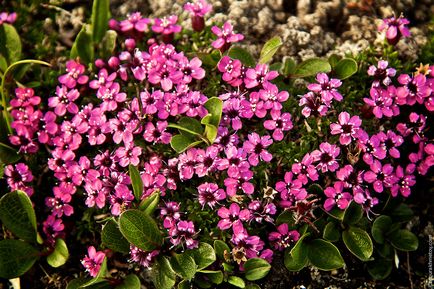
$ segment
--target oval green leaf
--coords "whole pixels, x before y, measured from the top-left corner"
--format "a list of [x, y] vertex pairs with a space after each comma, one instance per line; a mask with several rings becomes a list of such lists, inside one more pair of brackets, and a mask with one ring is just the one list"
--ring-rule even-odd
[[153, 274], [151, 275], [154, 286], [158, 289], [170, 289], [174, 288], [175, 283], [176, 279], [176, 275], [170, 264], [169, 260], [165, 257], [164, 256], [160, 256], [154, 264], [152, 268], [153, 272]]
[[101, 237], [102, 244], [108, 248], [116, 252], [125, 253], [125, 254], [129, 253], [130, 247], [130, 243], [124, 237], [120, 231], [117, 223], [112, 219], [110, 219], [104, 226], [102, 230]]
[[191, 251], [194, 259], [197, 265], [197, 270], [200, 270], [205, 268], [212, 264], [216, 261], [216, 254], [212, 246], [207, 243], [203, 242], [201, 242], [198, 248], [194, 250]]
[[346, 209], [345, 209], [343, 217], [343, 222], [346, 224], [357, 224], [363, 216], [363, 213], [364, 211], [361, 205], [358, 204], [354, 201], [352, 201]]
[[295, 73], [290, 76], [293, 77], [301, 77], [301, 78], [310, 76], [314, 76], [319, 73], [323, 72], [327, 73], [331, 71], [331, 67], [328, 61], [323, 59], [317, 58], [313, 58], [305, 61], [299, 64], [296, 68], [294, 72]]
[[18, 237], [29, 242], [36, 242], [37, 236], [37, 231], [36, 216], [30, 199], [24, 191], [14, 191], [3, 196], [0, 200], [0, 219], [7, 228]]
[[349, 227], [349, 229], [345, 230], [342, 235], [343, 240], [346, 246], [351, 253], [361, 260], [365, 261], [369, 260], [372, 255], [373, 251], [373, 244], [371, 239], [368, 233], [360, 228], [354, 227]]
[[246, 66], [250, 67], [254, 67], [256, 63], [255, 60], [251, 54], [246, 50], [240, 47], [239, 47], [233, 46], [235, 47], [231, 47], [228, 53], [228, 56], [234, 59], [238, 59], [239, 60]]
[[11, 24], [3, 23], [0, 27], [0, 52], [5, 58], [9, 65], [17, 61], [21, 58], [22, 48], [22, 44], [19, 35], [16, 30]]
[[189, 280], [193, 278], [196, 273], [196, 264], [193, 258], [190, 254], [182, 253], [184, 254], [176, 254], [171, 258], [170, 263], [172, 268], [175, 272], [178, 275], [184, 279]]
[[343, 267], [345, 263], [337, 247], [331, 243], [322, 239], [316, 239], [308, 243], [308, 249], [307, 247], [308, 254], [308, 258], [311, 264], [321, 270], [327, 271], [337, 269]]
[[388, 277], [390, 274], [392, 270], [393, 266], [393, 264], [391, 260], [382, 259], [378, 259], [367, 264], [368, 273], [376, 280], [382, 280]]
[[153, 214], [159, 203], [160, 197], [160, 192], [161, 191], [157, 190], [150, 195], [144, 199], [143, 199], [139, 205], [139, 209], [145, 212], [146, 214], [151, 215]]
[[127, 276], [126, 277], [123, 281], [123, 283], [117, 286], [116, 285], [116, 289], [139, 289], [141, 288], [141, 284], [140, 280], [137, 275], [133, 274], [131, 274]]
[[203, 142], [204, 141], [197, 141], [185, 135], [181, 134], [177, 135], [172, 136], [170, 144], [173, 149], [178, 153], [181, 153], [188, 149], [197, 145]]
[[229, 276], [228, 281], [228, 283], [236, 287], [241, 288], [245, 288], [245, 283], [243, 279], [239, 277], [233, 276]]
[[143, 188], [144, 188], [142, 179], [141, 178], [140, 173], [136, 167], [130, 164], [129, 167], [129, 177], [130, 175], [131, 182], [133, 189], [134, 195], [136, 200], [140, 200], [143, 193]]
[[21, 157], [21, 155], [13, 148], [3, 143], [0, 143], [0, 162], [4, 163], [5, 164], [12, 164], [17, 162]]
[[377, 217], [373, 223], [371, 230], [371, 233], [373, 238], [377, 243], [382, 244], [383, 244], [385, 239], [385, 235], [388, 231], [392, 225], [392, 219], [388, 216], [384, 215], [380, 215], [382, 216]]
[[92, 34], [92, 30], [91, 25], [85, 24], [77, 35], [70, 53], [70, 58], [73, 59], [79, 57], [81, 63], [88, 65], [92, 63], [94, 59], [94, 51]]
[[220, 260], [225, 260], [225, 250], [228, 254], [231, 251], [228, 245], [224, 242], [220, 240], [215, 240], [214, 243], [214, 247], [216, 254]]
[[94, 0], [92, 10], [91, 20], [93, 40], [96, 43], [100, 43], [102, 40], [108, 28], [108, 23], [110, 15], [109, 7], [110, 7], [110, 0]]
[[418, 246], [418, 239], [416, 235], [409, 231], [404, 229], [402, 229], [395, 232], [389, 236], [389, 239], [392, 245], [393, 246], [397, 249], [403, 251], [413, 251], [417, 250]]
[[247, 260], [244, 265], [245, 273], [245, 278], [250, 281], [252, 281], [259, 280], [263, 278], [267, 275], [271, 268], [271, 265], [265, 260], [261, 258], [252, 258], [248, 260]]
[[306, 244], [304, 242], [303, 244], [303, 239], [309, 235], [310, 234], [305, 234], [300, 238], [291, 250], [287, 250], [285, 251], [284, 260], [285, 267], [290, 271], [294, 272], [299, 271], [304, 268], [307, 264], [308, 263], [307, 252], [308, 248]]
[[163, 239], [160, 231], [157, 225], [153, 219], [147, 214], [139, 210], [133, 209], [132, 210], [128, 210], [121, 214], [119, 221], [119, 227], [122, 234], [129, 242], [133, 244], [137, 247], [143, 250], [148, 251], [158, 248], [163, 243]]
[[327, 224], [324, 229], [323, 234], [323, 238], [331, 242], [337, 242], [340, 238], [340, 233], [338, 225], [334, 222], [330, 221], [332, 222], [327, 223]]
[[39, 252], [29, 244], [23, 241], [19, 240], [8, 239], [0, 241], [0, 278], [11, 279], [18, 277], [22, 275], [30, 269], [38, 258]]
[[342, 80], [348, 78], [357, 72], [358, 68], [357, 62], [353, 59], [349, 58], [345, 58], [340, 60], [334, 68], [334, 71], [337, 77]]
[[267, 41], [264, 45], [262, 49], [260, 54], [259, 63], [267, 63], [271, 61], [274, 55], [282, 44], [283, 44], [281, 38], [277, 36], [276, 36]]
[[54, 251], [48, 256], [47, 257], [47, 263], [51, 266], [56, 268], [61, 266], [65, 264], [69, 257], [69, 252], [66, 244], [64, 240], [60, 238], [59, 238], [57, 239], [56, 239]]

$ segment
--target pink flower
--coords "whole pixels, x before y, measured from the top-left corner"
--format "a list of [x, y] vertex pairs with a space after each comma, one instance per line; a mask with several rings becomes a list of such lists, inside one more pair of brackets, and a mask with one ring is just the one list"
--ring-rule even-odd
[[422, 105], [425, 101], [425, 99], [431, 95], [431, 89], [427, 83], [425, 75], [421, 74], [416, 75], [412, 79], [412, 77], [406, 74], [401, 74], [398, 78], [398, 82], [405, 86], [398, 87], [396, 91], [396, 102], [400, 105], [413, 105], [417, 102]]
[[149, 22], [150, 24], [150, 19], [146, 18], [143, 18], [140, 12], [136, 12], [129, 15], [128, 15], [127, 19], [124, 20], [119, 23], [119, 29], [123, 32], [137, 31], [138, 32], [148, 32], [149, 28], [148, 27]]
[[276, 190], [281, 193], [280, 194], [281, 199], [285, 201], [296, 199], [294, 200], [300, 200], [305, 199], [307, 195], [307, 191], [303, 188], [303, 184], [301, 180], [297, 179], [293, 179], [294, 176], [292, 172], [286, 172], [284, 178], [284, 182], [280, 181], [276, 183]]
[[410, 36], [410, 32], [406, 25], [410, 23], [408, 19], [405, 18], [401, 15], [398, 19], [394, 16], [384, 19], [383, 18], [383, 22], [378, 28], [378, 30], [381, 31], [385, 30], [386, 32], [386, 38], [389, 44], [394, 45], [396, 45], [398, 41], [399, 41], [401, 37], [408, 37]]
[[252, 133], [248, 135], [248, 140], [245, 141], [243, 147], [249, 155], [248, 159], [250, 164], [253, 166], [257, 166], [260, 160], [266, 162], [270, 162], [273, 156], [265, 149], [273, 143], [273, 140], [268, 135], [260, 137], [257, 133]]
[[184, 11], [190, 11], [193, 30], [199, 32], [203, 30], [205, 26], [204, 16], [212, 10], [212, 5], [206, 2], [208, 1], [205, 0], [194, 0], [196, 1], [184, 3]]
[[259, 93], [260, 98], [264, 101], [264, 108], [271, 110], [280, 110], [283, 108], [281, 103], [285, 102], [289, 97], [289, 93], [286, 91], [279, 91], [277, 86], [273, 84], [268, 82], [264, 82], [262, 86], [263, 86], [263, 89], [259, 90], [258, 95]]
[[293, 244], [300, 238], [300, 234], [295, 230], [289, 231], [288, 226], [289, 225], [285, 223], [280, 225], [277, 228], [278, 232], [271, 232], [268, 236], [268, 238], [272, 245], [275, 249], [281, 251], [287, 248]]
[[236, 59], [232, 59], [228, 56], [223, 56], [223, 57], [219, 62], [217, 66], [218, 70], [223, 73], [222, 78], [225, 81], [229, 83], [233, 86], [237, 86], [241, 84], [243, 80], [239, 80], [238, 78], [241, 74], [242, 70], [242, 66], [241, 61], [240, 61]]
[[370, 98], [363, 98], [364, 102], [373, 108], [373, 113], [376, 117], [380, 119], [384, 116], [389, 117], [395, 116], [399, 114], [399, 108], [394, 102], [396, 94], [396, 90], [394, 86], [388, 86], [387, 89], [384, 89], [376, 87], [372, 87], [370, 90]]
[[30, 197], [33, 193], [33, 188], [29, 183], [33, 181], [33, 177], [32, 173], [27, 165], [23, 163], [18, 163], [14, 165], [9, 165], [5, 166], [4, 171], [5, 176], [6, 175], [6, 179], [9, 186], [11, 190], [22, 190], [27, 193]]
[[214, 48], [219, 49], [223, 52], [227, 50], [230, 47], [231, 43], [235, 43], [240, 41], [244, 39], [244, 35], [238, 34], [233, 33], [233, 27], [229, 22], [225, 22], [222, 28], [215, 26], [212, 27], [211, 30], [218, 38], [210, 44], [214, 47]]
[[156, 33], [161, 33], [159, 34], [167, 35], [175, 33], [179, 33], [182, 29], [182, 27], [181, 26], [176, 24], [178, 19], [179, 18], [175, 15], [170, 15], [172, 16], [161, 18], [155, 18], [154, 20], [154, 24], [152, 27], [152, 31]]
[[224, 190], [219, 188], [217, 184], [206, 182], [198, 186], [198, 190], [199, 198], [198, 196], [199, 202], [202, 206], [203, 209], [205, 205], [208, 205], [212, 210], [219, 200], [223, 200], [226, 198], [226, 194]]
[[157, 121], [156, 127], [152, 122], [147, 122], [145, 128], [145, 130], [143, 136], [146, 141], [154, 143], [161, 143], [166, 144], [170, 143], [171, 138], [171, 134], [165, 131], [168, 125], [169, 124], [165, 121]]
[[370, 166], [371, 170], [364, 173], [363, 177], [366, 182], [373, 184], [373, 187], [376, 192], [379, 193], [383, 192], [384, 187], [392, 187], [392, 185], [396, 183], [397, 179], [393, 174], [393, 169], [392, 165], [388, 164], [382, 165], [379, 160], [375, 160]]
[[388, 62], [383, 60], [379, 60], [376, 68], [374, 65], [369, 66], [368, 71], [367, 70], [368, 75], [373, 76], [374, 80], [372, 84], [372, 87], [379, 87], [381, 84], [387, 87], [391, 84], [391, 77], [395, 76], [396, 72], [397, 71], [393, 68], [388, 68]]
[[129, 145], [124, 147], [119, 147], [116, 151], [116, 155], [119, 159], [119, 165], [123, 167], [126, 167], [130, 164], [136, 166], [140, 163], [139, 157], [142, 153], [142, 148], [138, 146], [135, 146], [132, 144]]
[[397, 166], [395, 173], [396, 178], [397, 178], [396, 182], [391, 188], [391, 193], [393, 197], [396, 197], [399, 192], [402, 196], [407, 197], [410, 195], [411, 191], [411, 187], [415, 185], [416, 184], [415, 175], [413, 174], [416, 168], [414, 164], [410, 164], [409, 166], [408, 164], [405, 170], [400, 166]]
[[77, 89], [68, 90], [68, 88], [62, 85], [61, 88], [59, 85], [56, 89], [56, 96], [48, 98], [48, 106], [54, 108], [54, 112], [59, 116], [64, 116], [67, 111], [72, 114], [77, 114], [79, 110], [77, 105], [73, 102], [79, 98], [80, 94]]
[[320, 94], [323, 101], [329, 107], [331, 102], [333, 99], [340, 101], [343, 99], [342, 95], [336, 89], [341, 86], [342, 82], [338, 79], [331, 79], [324, 73], [318, 73], [316, 77], [317, 83], [310, 84], [307, 86], [309, 90]]
[[1, 12], [0, 15], [0, 25], [2, 25], [4, 23], [12, 24], [16, 21], [17, 15], [15, 12], [9, 14], [6, 12]]
[[67, 74], [59, 76], [58, 79], [59, 82], [64, 85], [68, 88], [71, 89], [75, 87], [77, 83], [82, 84], [83, 84], [87, 83], [88, 79], [89, 79], [87, 75], [82, 75], [85, 71], [85, 69], [84, 65], [80, 64], [80, 63], [73, 60], [69, 60], [66, 64], [66, 70]]
[[339, 168], [339, 165], [337, 161], [336, 162], [336, 157], [338, 157], [340, 153], [340, 149], [336, 145], [332, 145], [327, 142], [324, 142], [320, 144], [320, 149], [312, 152], [311, 155], [316, 163], [317, 161], [318, 163], [316, 167], [316, 168], [321, 170], [324, 173], [328, 171], [334, 172], [335, 171]]
[[133, 245], [130, 245], [130, 257], [131, 255], [130, 261], [135, 262], [141, 265], [146, 268], [151, 268], [153, 263], [155, 259], [159, 254], [160, 252], [159, 250], [145, 251], [144, 251], [137, 247]]
[[226, 230], [230, 228], [231, 228], [234, 223], [243, 221], [244, 222], [248, 221], [250, 218], [250, 211], [247, 209], [240, 210], [239, 204], [233, 203], [229, 206], [229, 209], [225, 207], [221, 207], [217, 212], [218, 216], [222, 219], [217, 223], [219, 224], [217, 225], [220, 230]]
[[301, 162], [297, 162], [292, 165], [292, 171], [303, 184], [304, 185], [308, 183], [308, 178], [313, 181], [317, 181], [319, 176], [318, 177], [318, 172], [314, 165], [312, 164], [314, 161], [314, 159], [308, 152], [303, 158]]
[[175, 246], [185, 243], [187, 248], [189, 249], [193, 249], [198, 247], [199, 243], [198, 241], [193, 239], [193, 238], [196, 234], [196, 229], [195, 231], [194, 223], [191, 221], [178, 221], [176, 225], [169, 229], [169, 234], [171, 243]]
[[334, 135], [340, 134], [340, 141], [341, 145], [346, 145], [350, 144], [352, 139], [356, 139], [358, 135], [358, 132], [360, 128], [362, 121], [359, 116], [352, 116], [350, 119], [350, 114], [347, 112], [341, 112], [338, 117], [339, 123], [334, 123], [330, 124], [331, 134]]
[[101, 251], [96, 251], [96, 250], [93, 246], [89, 246], [88, 249], [88, 255], [85, 256], [83, 260], [81, 260], [82, 265], [86, 268], [86, 270], [92, 277], [96, 277], [98, 274], [101, 268], [101, 266], [105, 258], [105, 253]]
[[264, 127], [268, 130], [273, 130], [273, 134], [272, 135], [273, 139], [277, 141], [281, 141], [284, 137], [284, 132], [287, 131], [291, 130], [293, 128], [293, 124], [291, 120], [291, 116], [290, 113], [284, 113], [282, 114], [280, 110], [272, 110], [271, 113], [272, 120], [268, 120], [264, 121]]
[[347, 192], [344, 192], [344, 183], [339, 181], [334, 183], [333, 187], [327, 187], [324, 191], [325, 195], [328, 197], [324, 203], [324, 207], [326, 211], [330, 211], [336, 204], [338, 208], [342, 210], [346, 209], [352, 199], [352, 195]]
[[311, 115], [318, 116], [325, 116], [328, 110], [329, 105], [323, 102], [321, 95], [317, 93], [315, 93], [311, 91], [303, 95], [299, 102], [299, 106], [304, 106], [302, 110], [302, 114], [307, 118]]
[[234, 146], [228, 146], [224, 151], [227, 157], [221, 159], [218, 165], [218, 170], [227, 170], [229, 177], [236, 178], [240, 177], [242, 173], [250, 168], [249, 162], [246, 160], [247, 154], [245, 150], [241, 148], [238, 148]]
[[244, 79], [244, 81], [246, 88], [252, 88], [257, 86], [261, 86], [265, 82], [269, 82], [274, 79], [278, 76], [278, 72], [276, 71], [269, 71], [269, 68], [267, 64], [257, 64], [255, 68], [248, 68], [246, 71], [246, 76]]

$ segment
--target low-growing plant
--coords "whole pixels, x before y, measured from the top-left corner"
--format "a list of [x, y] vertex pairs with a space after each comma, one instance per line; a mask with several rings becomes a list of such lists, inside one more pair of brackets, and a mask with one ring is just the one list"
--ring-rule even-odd
[[[78, 224], [70, 226], [74, 215], [88, 215], [96, 230], [83, 240], [88, 252], [76, 252], [89, 276], [76, 275], [66, 288], [140, 288], [142, 282], [136, 272], [148, 270], [155, 288], [229, 287], [258, 288], [271, 269], [274, 258], [282, 258], [288, 271], [299, 271], [309, 266], [328, 271], [344, 267], [349, 261], [363, 263], [373, 279], [387, 279], [402, 253], [418, 249], [418, 237], [404, 227], [414, 213], [404, 202], [416, 182], [416, 175], [425, 175], [434, 163], [434, 146], [428, 136], [427, 115], [433, 111], [434, 66], [427, 65], [410, 74], [388, 66], [398, 59], [392, 48], [403, 37], [408, 37], [407, 20], [403, 17], [386, 19], [381, 29], [386, 30], [385, 50], [392, 51], [390, 55], [367, 50], [364, 61], [358, 56], [315, 58], [298, 63], [288, 57], [278, 62], [276, 53], [282, 44], [280, 37], [270, 38], [256, 57], [237, 45], [245, 37], [234, 32], [229, 22], [206, 25], [205, 17], [213, 8], [203, 0], [185, 4], [184, 14], [152, 19], [135, 12], [121, 21], [110, 19], [109, 0], [94, 0], [90, 24], [85, 24], [77, 36], [64, 72], [60, 73], [57, 87], [49, 96], [39, 97], [37, 90], [23, 86], [18, 79], [6, 77], [13, 67], [28, 63], [47, 64], [38, 60], [20, 60], [20, 39], [11, 23], [0, 23], [0, 60], [2, 104], [0, 158], [9, 190], [0, 200], [0, 219], [6, 231], [0, 245], [0, 277], [10, 279], [21, 276], [43, 257], [52, 268], [64, 265], [72, 253], [67, 246], [76, 241]], [[129, 261], [130, 265], [124, 274], [109, 271], [115, 260]], [[191, 16], [192, 29], [178, 25], [178, 18]], [[32, 207], [32, 197], [41, 195], [46, 208]], [[297, 87], [293, 80], [302, 78], [308, 83], [306, 88]], [[13, 97], [8, 94], [14, 84], [18, 86]]]

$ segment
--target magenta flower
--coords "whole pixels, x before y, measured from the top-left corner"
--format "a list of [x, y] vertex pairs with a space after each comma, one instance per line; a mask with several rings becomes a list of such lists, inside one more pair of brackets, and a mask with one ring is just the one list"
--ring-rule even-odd
[[283, 108], [281, 103], [285, 102], [289, 97], [289, 93], [286, 91], [279, 91], [277, 86], [273, 84], [268, 82], [264, 82], [262, 86], [263, 86], [263, 89], [259, 90], [258, 95], [259, 93], [260, 98], [264, 101], [264, 108], [270, 110], [280, 110]]
[[242, 99], [241, 102], [241, 117], [249, 119], [255, 116], [259, 118], [263, 118], [267, 115], [267, 110], [264, 106], [264, 102], [261, 98], [259, 93], [257, 92], [253, 92], [249, 95], [248, 99]]
[[369, 66], [368, 71], [367, 70], [368, 75], [373, 76], [374, 80], [372, 84], [372, 87], [379, 87], [381, 84], [387, 87], [388, 86], [392, 83], [391, 77], [395, 77], [396, 71], [394, 68], [388, 68], [388, 62], [383, 60], [379, 60], [376, 68], [374, 65]]
[[195, 166], [195, 172], [199, 178], [209, 174], [211, 172], [215, 171], [217, 168], [218, 163], [220, 159], [219, 154], [219, 150], [217, 146], [213, 145], [208, 147], [207, 148], [204, 152], [204, 150], [198, 150], [197, 153], [197, 163]]
[[410, 23], [408, 19], [405, 18], [401, 15], [398, 19], [394, 16], [384, 19], [383, 18], [383, 22], [378, 28], [379, 31], [386, 31], [386, 38], [389, 44], [394, 45], [396, 45], [398, 41], [399, 41], [401, 37], [408, 37], [410, 36], [410, 32], [407, 26], [406, 25]]
[[340, 138], [339, 138], [341, 145], [347, 145], [351, 143], [352, 139], [356, 139], [358, 135], [358, 132], [360, 128], [362, 121], [359, 116], [352, 116], [350, 119], [350, 114], [347, 112], [341, 112], [338, 117], [339, 123], [334, 123], [330, 124], [331, 134], [334, 135], [340, 135]]
[[411, 187], [415, 185], [416, 183], [414, 172], [416, 168], [414, 164], [410, 164], [409, 166], [408, 164], [405, 170], [400, 166], [397, 166], [395, 173], [396, 178], [397, 178], [396, 182], [391, 188], [391, 193], [393, 197], [396, 197], [399, 192], [402, 196], [407, 197], [410, 195], [411, 191]]
[[310, 155], [312, 154], [306, 153], [308, 154], [305, 154], [301, 162], [297, 162], [293, 164], [291, 169], [294, 175], [297, 175], [297, 179], [299, 179], [302, 183], [304, 185], [308, 183], [308, 178], [313, 181], [317, 181], [319, 177], [318, 172], [314, 165], [313, 166], [314, 158]]
[[212, 5], [206, 2], [208, 1], [205, 0], [195, 0], [192, 2], [188, 2], [183, 6], [184, 10], [190, 12], [193, 30], [199, 32], [203, 30], [205, 26], [204, 16], [209, 13], [212, 9]]
[[284, 132], [287, 131], [291, 130], [293, 128], [293, 124], [291, 120], [291, 116], [290, 113], [281, 113], [281, 110], [272, 110], [271, 113], [272, 120], [268, 120], [264, 121], [264, 127], [268, 130], [273, 130], [273, 134], [272, 135], [273, 139], [277, 141], [281, 141], [284, 137]]
[[229, 83], [233, 86], [239, 86], [242, 82], [243, 81], [238, 78], [241, 74], [242, 70], [242, 66], [241, 61], [240, 61], [236, 59], [232, 59], [228, 56], [223, 56], [223, 57], [219, 62], [217, 67], [219, 71], [223, 73], [222, 78], [225, 81]]
[[300, 234], [295, 230], [293, 230], [289, 231], [288, 226], [289, 225], [285, 223], [280, 225], [277, 228], [278, 232], [271, 232], [268, 236], [268, 238], [273, 247], [277, 250], [281, 251], [287, 248], [296, 242], [297, 242], [300, 237]]
[[233, 98], [227, 100], [223, 102], [223, 114], [222, 121], [223, 125], [231, 126], [233, 130], [237, 131], [241, 129], [242, 128], [241, 113], [241, 107], [240, 100], [238, 99]]
[[131, 144], [124, 147], [119, 147], [116, 151], [116, 155], [119, 159], [119, 165], [123, 167], [127, 167], [130, 164], [136, 166], [140, 163], [139, 157], [142, 153], [142, 148], [138, 146], [133, 146], [135, 145]]
[[54, 245], [55, 241], [55, 239], [60, 237], [64, 237], [64, 233], [63, 232], [64, 228], [64, 224], [62, 223], [62, 219], [56, 218], [55, 215], [49, 215], [45, 221], [43, 223], [43, 231], [47, 237], [49, 242]]
[[385, 186], [386, 187], [390, 188], [397, 182], [396, 178], [393, 174], [393, 169], [392, 165], [388, 164], [382, 165], [379, 160], [375, 160], [370, 166], [371, 171], [366, 171], [363, 176], [364, 180], [369, 183], [373, 184], [373, 187], [376, 192], [379, 193], [383, 192]]
[[425, 101], [425, 99], [431, 95], [431, 89], [427, 83], [425, 75], [421, 74], [416, 75], [412, 79], [412, 77], [406, 74], [401, 74], [398, 78], [398, 82], [404, 86], [402, 86], [397, 88], [396, 93], [396, 102], [400, 105], [413, 105], [417, 102], [422, 105]]
[[246, 77], [245, 75], [244, 81], [246, 88], [252, 88], [257, 86], [261, 86], [265, 82], [269, 82], [274, 79], [279, 75], [277, 71], [269, 71], [269, 68], [267, 64], [257, 64], [255, 68], [248, 68], [246, 71]]
[[196, 229], [195, 231], [194, 223], [191, 221], [178, 221], [175, 226], [169, 229], [169, 234], [171, 243], [175, 246], [185, 243], [187, 248], [189, 249], [193, 249], [198, 247], [199, 243], [198, 241], [193, 239], [193, 238], [196, 234]]
[[69, 60], [66, 64], [66, 70], [67, 74], [59, 76], [58, 79], [59, 82], [67, 87], [67, 88], [71, 89], [75, 87], [77, 83], [82, 84], [84, 84], [88, 82], [88, 76], [83, 74], [85, 71], [85, 66], [73, 60]]
[[218, 165], [218, 170], [227, 170], [229, 177], [236, 178], [240, 177], [242, 173], [250, 168], [249, 162], [247, 162], [247, 153], [244, 149], [233, 146], [228, 146], [224, 151], [227, 157], [221, 159]]
[[113, 82], [110, 87], [101, 87], [98, 91], [96, 96], [104, 101], [101, 105], [101, 109], [104, 111], [113, 111], [117, 109], [119, 104], [125, 101], [127, 97], [126, 93], [122, 92], [120, 92], [120, 87], [119, 83], [115, 82]]
[[107, 70], [104, 68], [102, 69], [101, 69], [95, 77], [96, 77], [96, 79], [89, 82], [89, 87], [93, 88], [94, 89], [98, 89], [102, 87], [110, 87], [113, 82], [116, 78], [117, 75], [116, 72], [114, 72], [109, 75]]
[[276, 191], [280, 192], [280, 196], [283, 201], [294, 200], [301, 200], [305, 199], [307, 195], [307, 191], [303, 188], [303, 184], [301, 180], [297, 179], [293, 179], [294, 176], [292, 172], [286, 172], [284, 177], [284, 181], [280, 181], [276, 183]]
[[253, 177], [253, 172], [249, 170], [246, 170], [241, 172], [239, 177], [237, 178], [230, 178], [232, 177], [225, 178], [224, 183], [226, 187], [226, 189], [227, 195], [231, 197], [236, 195], [236, 193], [240, 190], [245, 194], [250, 195], [254, 193], [254, 185], [250, 182], [249, 182]]
[[266, 162], [270, 162], [273, 156], [265, 149], [273, 143], [273, 140], [268, 135], [260, 137], [257, 133], [252, 133], [248, 135], [248, 140], [245, 141], [243, 147], [244, 149], [249, 155], [248, 159], [250, 164], [253, 166], [257, 166], [260, 160]]
[[5, 166], [4, 171], [5, 176], [6, 175], [6, 179], [9, 186], [11, 190], [21, 190], [25, 192], [30, 196], [33, 194], [33, 189], [29, 183], [33, 181], [33, 177], [32, 173], [27, 165], [23, 163], [18, 163], [14, 165], [9, 165]]
[[217, 212], [218, 216], [222, 219], [218, 222], [218, 225], [217, 225], [220, 230], [226, 230], [232, 227], [233, 224], [237, 222], [247, 222], [250, 218], [250, 210], [246, 209], [241, 210], [238, 204], [234, 203], [232, 203], [229, 207], [229, 209], [225, 207], [221, 207]]
[[329, 79], [326, 73], [318, 73], [316, 77], [317, 83], [308, 84], [307, 88], [312, 91], [320, 94], [323, 101], [327, 106], [330, 106], [331, 101], [334, 99], [338, 101], [342, 101], [343, 97], [336, 89], [341, 86], [342, 82], [338, 79]]
[[101, 266], [105, 258], [105, 253], [101, 251], [96, 251], [96, 250], [93, 246], [89, 246], [88, 249], [88, 255], [85, 256], [83, 260], [81, 260], [82, 265], [86, 268], [86, 270], [92, 277], [96, 277], [98, 274], [101, 268]]
[[135, 31], [140, 32], [147, 32], [149, 31], [148, 24], [150, 24], [150, 19], [146, 18], [143, 18], [140, 12], [136, 12], [127, 16], [127, 19], [124, 20], [119, 23], [119, 27], [120, 31], [125, 32], [131, 32], [135, 30]]
[[258, 223], [262, 223], [264, 221], [271, 223], [275, 222], [274, 221], [274, 220], [271, 216], [276, 214], [277, 208], [276, 210], [276, 205], [273, 203], [269, 203], [266, 201], [262, 202], [258, 200], [254, 200], [249, 203], [248, 207], [250, 211], [251, 215], [251, 220], [253, 220]]
[[189, 83], [194, 79], [199, 80], [204, 78], [205, 76], [205, 71], [202, 67], [201, 69], [202, 61], [197, 57], [195, 57], [189, 61], [185, 58], [179, 62], [180, 67], [179, 68], [183, 74], [183, 78], [182, 79], [185, 84]]
[[324, 203], [324, 207], [326, 211], [329, 211], [335, 206], [342, 210], [346, 209], [352, 199], [352, 195], [348, 192], [344, 192], [344, 183], [338, 181], [334, 183], [333, 187], [327, 187], [324, 191], [324, 192], [327, 197], [326, 201]]
[[328, 110], [329, 104], [324, 103], [320, 94], [312, 92], [307, 92], [309, 93], [304, 94], [300, 100], [299, 102], [299, 106], [304, 106], [302, 110], [302, 114], [307, 118], [311, 115], [318, 116], [325, 116]]
[[399, 114], [399, 110], [398, 105], [394, 104], [394, 100], [396, 95], [396, 88], [393, 86], [389, 86], [385, 89], [374, 87], [370, 88], [370, 98], [364, 98], [364, 102], [373, 108], [373, 113], [376, 117], [381, 119], [383, 116], [390, 117], [395, 116]]
[[161, 208], [160, 213], [161, 216], [164, 216], [164, 219], [163, 224], [164, 228], [168, 229], [174, 226], [175, 222], [179, 221], [181, 216], [179, 210], [180, 208], [179, 203], [173, 202], [167, 202], [164, 207]]
[[219, 200], [223, 200], [226, 198], [226, 194], [224, 190], [219, 188], [217, 184], [206, 182], [198, 186], [198, 196], [199, 202], [202, 206], [203, 209], [205, 205], [208, 205], [212, 210]]
[[12, 24], [16, 21], [17, 15], [15, 12], [9, 14], [6, 12], [1, 12], [0, 15], [0, 25], [4, 24], [2, 23]]
[[54, 108], [54, 112], [59, 116], [64, 116], [67, 111], [72, 114], [77, 114], [79, 110], [78, 106], [73, 102], [79, 98], [80, 94], [77, 89], [68, 90], [67, 87], [62, 85], [56, 88], [56, 96], [48, 98], [48, 106]]
[[378, 135], [381, 139], [381, 140], [384, 144], [386, 150], [389, 154], [392, 157], [397, 159], [400, 158], [400, 151], [396, 148], [400, 146], [403, 144], [404, 140], [402, 137], [391, 130], [388, 130], [386, 134], [382, 133], [381, 131]]
[[345, 166], [337, 171], [336, 174], [337, 179], [343, 182], [344, 182], [345, 188], [352, 188], [353, 192], [360, 188], [360, 187], [363, 182], [362, 176], [363, 172], [356, 169], [351, 165], [345, 165]]
[[145, 251], [144, 251], [137, 247], [133, 245], [130, 245], [130, 257], [131, 255], [130, 261], [135, 262], [141, 265], [146, 268], [151, 268], [154, 261], [159, 254], [160, 252], [159, 250]]
[[152, 122], [147, 122], [145, 128], [143, 136], [146, 141], [154, 143], [161, 143], [166, 144], [170, 143], [171, 138], [171, 134], [167, 132], [166, 131], [168, 124], [166, 121], [157, 121], [156, 127]]
[[25, 107], [30, 106], [35, 106], [40, 104], [41, 100], [40, 96], [35, 96], [34, 94], [34, 90], [31, 88], [21, 88], [21, 87], [15, 89], [15, 98], [11, 99], [10, 101], [10, 105], [15, 108]]
[[340, 148], [335, 145], [332, 145], [327, 142], [324, 142], [320, 144], [320, 149], [312, 152], [311, 155], [316, 163], [317, 161], [318, 163], [316, 167], [316, 168], [321, 170], [324, 173], [328, 171], [334, 172], [335, 171], [339, 168], [339, 165], [336, 159], [339, 156], [340, 152]]
[[176, 24], [179, 18], [175, 15], [170, 15], [172, 16], [161, 18], [155, 18], [154, 20], [154, 24], [152, 27], [152, 31], [156, 33], [165, 34], [179, 33], [180, 32], [182, 28], [181, 26]]
[[424, 136], [423, 132], [426, 126], [426, 122], [427, 118], [422, 114], [418, 114], [414, 112], [412, 112], [409, 116], [409, 122], [407, 123], [399, 123], [396, 127], [397, 131], [404, 137], [411, 136], [414, 143], [417, 144], [421, 142], [424, 138]]
[[115, 193], [111, 195], [109, 199], [111, 206], [111, 211], [112, 215], [117, 216], [119, 216], [124, 210], [128, 209], [131, 203], [134, 199], [134, 196], [127, 186], [123, 184], [117, 184], [115, 187]]
[[385, 158], [387, 154], [386, 148], [385, 146], [381, 144], [381, 140], [379, 136], [375, 135], [371, 136], [371, 138], [370, 139], [366, 132], [359, 138], [358, 144], [359, 148], [363, 151], [363, 159], [366, 164], [370, 165], [375, 161], [373, 160], [377, 159], [381, 160]]
[[241, 34], [237, 34], [233, 33], [233, 27], [229, 22], [225, 22], [222, 28], [216, 27], [218, 26], [212, 26], [211, 31], [218, 37], [217, 40], [213, 41], [211, 45], [215, 48], [218, 49], [223, 52], [230, 48], [231, 43], [235, 43], [240, 41], [244, 39], [244, 36]]

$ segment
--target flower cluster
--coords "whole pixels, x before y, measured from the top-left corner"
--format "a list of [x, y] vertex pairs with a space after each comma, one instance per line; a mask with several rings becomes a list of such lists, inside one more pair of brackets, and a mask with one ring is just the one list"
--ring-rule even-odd
[[12, 24], [16, 21], [17, 15], [14, 11], [13, 13], [2, 12], [0, 14], [0, 25], [4, 24], [2, 23]]

